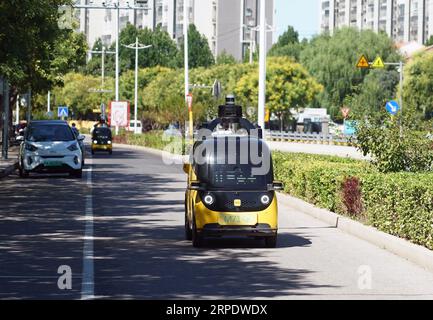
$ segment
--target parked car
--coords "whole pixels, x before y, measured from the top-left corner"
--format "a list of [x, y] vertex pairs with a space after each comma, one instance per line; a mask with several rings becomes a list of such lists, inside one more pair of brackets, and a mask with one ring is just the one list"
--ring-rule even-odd
[[[137, 134], [141, 134], [142, 132], [142, 122], [140, 120], [134, 121], [136, 120], [130, 120], [130, 123], [128, 129], [127, 127], [127, 131], [131, 132], [135, 132]], [[135, 123], [136, 125], [136, 130], [135, 127]]]
[[28, 177], [31, 172], [57, 172], [68, 173], [72, 176], [82, 178], [83, 159], [83, 155], [79, 144], [85, 137], [81, 135], [76, 137], [68, 124], [64, 121], [57, 121], [51, 120], [49, 121], [32, 121], [27, 128], [19, 151], [19, 171], [20, 177]]

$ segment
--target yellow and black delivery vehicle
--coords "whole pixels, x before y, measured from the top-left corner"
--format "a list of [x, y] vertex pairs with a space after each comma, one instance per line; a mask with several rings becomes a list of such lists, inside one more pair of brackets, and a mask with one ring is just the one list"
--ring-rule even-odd
[[110, 128], [106, 126], [97, 126], [93, 129], [92, 136], [91, 152], [93, 155], [97, 151], [106, 151], [110, 154], [112, 154], [113, 149], [112, 148], [112, 133]]
[[234, 104], [234, 97], [228, 97], [225, 105], [219, 107], [219, 117], [210, 123], [204, 125], [196, 135], [195, 141], [189, 163], [184, 165], [184, 170], [188, 175], [188, 184], [185, 196], [185, 231], [186, 239], [192, 241], [194, 247], [202, 247], [205, 239], [210, 238], [227, 236], [232, 237], [250, 237], [258, 239], [264, 239], [266, 246], [270, 248], [276, 247], [278, 228], [278, 212], [276, 191], [282, 189], [282, 183], [274, 181], [271, 154], [269, 148], [263, 139], [261, 130], [242, 117], [242, 107]]

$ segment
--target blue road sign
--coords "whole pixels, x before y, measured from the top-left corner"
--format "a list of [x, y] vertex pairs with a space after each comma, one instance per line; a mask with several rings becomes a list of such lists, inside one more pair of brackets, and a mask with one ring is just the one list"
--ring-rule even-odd
[[386, 108], [387, 112], [391, 114], [391, 115], [395, 115], [400, 111], [400, 107], [398, 103], [395, 101], [390, 101], [386, 104]]
[[58, 109], [58, 117], [60, 118], [64, 117], [68, 117], [69, 112], [68, 111], [68, 107], [66, 106], [59, 106]]
[[357, 121], [352, 121], [354, 120], [348, 121], [350, 120], [345, 120], [344, 123], [344, 135], [348, 136], [352, 136], [356, 134]]

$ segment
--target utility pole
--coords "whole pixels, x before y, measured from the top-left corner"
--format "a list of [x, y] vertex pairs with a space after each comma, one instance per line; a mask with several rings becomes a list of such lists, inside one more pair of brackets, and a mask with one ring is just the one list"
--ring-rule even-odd
[[137, 128], [138, 100], [138, 51], [144, 49], [146, 49], [152, 47], [152, 45], [144, 45], [139, 43], [138, 41], [138, 37], [136, 37], [136, 40], [134, 44], [127, 45], [123, 45], [124, 47], [135, 50], [135, 88], [134, 93], [135, 91], [134, 106], [134, 134], [137, 134]]
[[3, 87], [3, 103], [4, 107], [3, 118], [3, 125], [2, 146], [2, 158], [5, 160], [9, 159], [8, 158], [9, 136], [9, 117], [10, 111], [9, 90], [9, 84], [7, 79], [5, 77]]
[[[130, 6], [128, 2], [126, 6], [120, 6], [120, 0], [115, 0], [115, 4], [107, 4], [104, 2], [100, 5], [89, 4], [87, 5], [72, 5], [73, 8], [80, 9], [93, 9], [108, 10], [106, 9], [116, 10], [116, 34], [117, 32], [116, 39], [116, 57], [115, 62], [116, 60], [115, 81], [115, 100], [119, 102], [119, 68], [120, 70], [119, 63], [119, 45], [120, 23], [120, 10], [141, 10], [148, 11], [149, 9], [146, 2], [141, 1], [145, 6]], [[139, 4], [141, 2], [136, 2]]]
[[184, 6], [183, 23], [184, 45], [184, 60], [185, 82], [185, 101], [186, 101], [189, 94], [189, 70], [188, 49], [188, 28], [189, 20], [187, 16], [189, 12], [188, 1], [190, 0], [184, 0]]
[[28, 89], [27, 98], [27, 124], [29, 124], [31, 120], [32, 109], [31, 100], [32, 96], [32, 92], [31, 88]]
[[117, 9], [116, 10], [116, 34], [117, 32], [116, 38], [116, 42], [115, 47], [116, 45], [115, 71], [115, 101], [119, 101], [119, 68], [120, 70], [119, 61], [119, 49], [120, 21], [120, 4], [119, 0], [117, 0], [117, 2], [115, 5]]
[[47, 112], [48, 114], [51, 110], [51, 105], [50, 107], [51, 101], [50, 102], [51, 98], [50, 90], [48, 91], [47, 100]]
[[17, 95], [16, 104], [16, 117], [15, 124], [17, 125], [19, 124], [19, 120], [20, 104], [20, 97], [21, 96]]
[[263, 137], [265, 137], [265, 114], [266, 92], [266, 37], [266, 31], [267, 27], [266, 20], [266, 0], [260, 0], [260, 40], [259, 63], [259, 86], [258, 109], [258, 124], [263, 130]]
[[101, 51], [93, 50], [89, 50], [88, 52], [92, 54], [101, 54], [101, 83], [103, 89], [105, 85], [105, 55], [108, 54], [116, 54], [116, 51], [107, 51], [105, 47], [106, 46], [103, 46]]

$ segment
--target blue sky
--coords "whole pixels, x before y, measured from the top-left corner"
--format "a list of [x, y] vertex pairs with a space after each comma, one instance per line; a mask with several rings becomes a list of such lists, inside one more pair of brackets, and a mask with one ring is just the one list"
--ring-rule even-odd
[[292, 25], [300, 33], [300, 41], [303, 37], [308, 38], [318, 33], [319, 25], [319, 0], [275, 0], [275, 27], [277, 28], [274, 41], [276, 41], [281, 34], [287, 29], [287, 26]]

